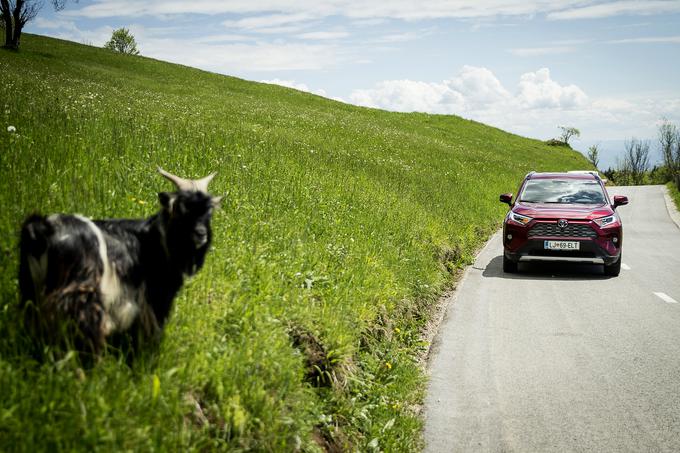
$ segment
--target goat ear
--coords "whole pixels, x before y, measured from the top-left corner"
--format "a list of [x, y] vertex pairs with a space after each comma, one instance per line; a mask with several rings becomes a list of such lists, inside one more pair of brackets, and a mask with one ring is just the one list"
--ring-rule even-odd
[[160, 192], [158, 195], [161, 206], [168, 212], [172, 212], [173, 206], [178, 194], [173, 193], [165, 192]]
[[221, 202], [223, 198], [223, 196], [215, 196], [211, 198], [211, 206], [214, 208], [218, 208], [221, 206]]

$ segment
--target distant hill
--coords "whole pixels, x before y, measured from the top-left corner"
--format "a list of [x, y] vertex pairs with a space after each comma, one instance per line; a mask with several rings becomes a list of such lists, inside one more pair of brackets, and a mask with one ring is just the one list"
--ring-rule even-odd
[[[246, 81], [141, 57], [126, 56], [86, 45], [24, 34], [20, 52], [0, 51], [0, 268], [0, 444], [21, 450], [180, 451], [207, 450], [262, 451], [414, 451], [422, 447], [420, 408], [426, 376], [419, 361], [428, 347], [420, 335], [439, 296], [454, 283], [456, 270], [472, 262], [475, 252], [499, 226], [507, 208], [498, 202], [498, 193], [513, 191], [527, 171], [589, 169], [582, 155], [454, 116], [394, 113], [353, 106], [283, 87]], [[214, 246], [202, 271], [187, 283], [178, 298], [159, 351], [128, 366], [111, 353], [92, 369], [83, 371], [75, 356], [48, 352], [46, 363], [34, 363], [17, 311], [17, 237], [22, 219], [31, 212], [76, 212], [93, 217], [142, 217], [157, 211], [157, 192], [171, 188], [155, 171], [157, 164], [180, 176], [196, 178], [218, 171], [211, 190], [226, 197], [213, 222]]]

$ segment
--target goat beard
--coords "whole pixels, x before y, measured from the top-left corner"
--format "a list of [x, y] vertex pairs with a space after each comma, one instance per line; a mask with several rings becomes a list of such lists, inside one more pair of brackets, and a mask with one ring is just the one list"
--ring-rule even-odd
[[192, 276], [196, 274], [204, 265], [205, 259], [210, 243], [209, 242], [200, 248], [194, 250], [186, 255], [184, 261], [184, 267], [183, 271], [184, 275], [188, 276]]

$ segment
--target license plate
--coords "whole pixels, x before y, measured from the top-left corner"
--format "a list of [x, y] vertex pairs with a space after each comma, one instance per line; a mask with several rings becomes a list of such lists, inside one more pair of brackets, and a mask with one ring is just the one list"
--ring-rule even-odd
[[576, 241], [553, 241], [546, 240], [544, 243], [544, 249], [549, 250], [563, 250], [567, 251], [578, 250], [580, 249], [580, 243]]

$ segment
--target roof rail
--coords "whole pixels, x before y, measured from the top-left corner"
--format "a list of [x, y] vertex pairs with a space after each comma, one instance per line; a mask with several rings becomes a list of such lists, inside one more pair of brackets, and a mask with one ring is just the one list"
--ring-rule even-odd
[[531, 170], [533, 171], [531, 171], [528, 173], [527, 174], [525, 177], [525, 179], [528, 178], [535, 173], [537, 172], [535, 171]]
[[598, 171], [586, 170], [571, 170], [573, 171], [569, 171], [566, 173], [577, 174], [590, 174], [594, 176], [598, 179], [601, 179]]

